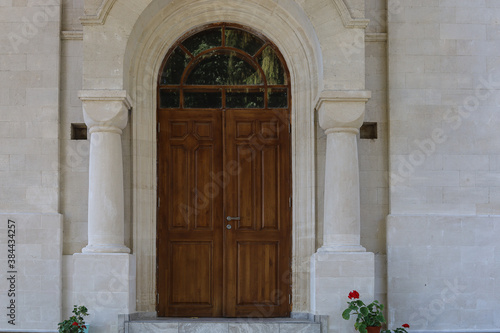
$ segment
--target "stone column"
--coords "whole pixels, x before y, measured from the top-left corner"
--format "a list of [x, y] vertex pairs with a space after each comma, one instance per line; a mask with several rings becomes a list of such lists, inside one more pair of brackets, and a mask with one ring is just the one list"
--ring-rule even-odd
[[124, 244], [124, 202], [123, 169], [121, 134], [128, 122], [128, 111], [131, 107], [130, 101], [125, 91], [121, 90], [84, 90], [79, 92], [79, 97], [83, 103], [84, 120], [89, 130], [91, 143], [90, 148], [89, 181], [88, 216], [88, 244], [81, 252], [85, 253], [127, 253], [131, 252]]
[[354, 331], [353, 322], [343, 320], [341, 315], [347, 304], [348, 294], [351, 290], [357, 290], [365, 301], [369, 302], [373, 299], [375, 278], [373, 253], [367, 252], [360, 244], [360, 197], [357, 137], [365, 115], [365, 104], [370, 97], [370, 91], [324, 91], [320, 94], [316, 107], [319, 117], [319, 123], [327, 135], [325, 177], [323, 246], [311, 257], [311, 298], [312, 310], [316, 315], [329, 315], [329, 332], [340, 333]]
[[325, 175], [323, 247], [319, 251], [366, 251], [360, 244], [360, 197], [357, 135], [363, 122], [365, 111], [365, 104], [370, 97], [370, 92], [364, 91], [324, 91], [319, 97], [316, 107], [319, 117], [319, 125], [324, 129], [327, 136]]

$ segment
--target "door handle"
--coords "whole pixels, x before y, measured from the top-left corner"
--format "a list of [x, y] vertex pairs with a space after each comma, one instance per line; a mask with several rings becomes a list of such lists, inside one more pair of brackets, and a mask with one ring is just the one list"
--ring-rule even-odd
[[240, 221], [240, 217], [235, 217], [227, 216], [226, 220], [229, 221]]

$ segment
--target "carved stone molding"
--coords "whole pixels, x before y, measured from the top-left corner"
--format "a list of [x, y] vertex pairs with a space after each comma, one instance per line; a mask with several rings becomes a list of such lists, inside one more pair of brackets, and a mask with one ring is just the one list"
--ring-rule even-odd
[[128, 112], [131, 108], [130, 99], [125, 90], [81, 90], [78, 95], [83, 104], [84, 118], [90, 133], [97, 130], [104, 131], [116, 131], [121, 133], [121, 130], [126, 126], [128, 119]]
[[363, 122], [365, 111], [365, 104], [371, 96], [371, 91], [327, 91], [322, 91], [317, 99], [315, 110], [317, 110], [319, 119], [320, 126], [326, 131], [351, 131], [357, 133]]
[[80, 18], [82, 25], [103, 25], [111, 9], [116, 1], [117, 0], [103, 0], [102, 4], [100, 5], [95, 14], [88, 14]]
[[364, 29], [368, 26], [369, 22], [369, 19], [365, 19], [353, 18], [346, 4], [345, 5], [345, 0], [333, 0], [334, 3], [341, 17], [343, 23], [346, 28], [353, 28]]
[[386, 33], [366, 33], [365, 36], [365, 42], [386, 42], [388, 37], [388, 34]]
[[62, 31], [61, 34], [61, 39], [64, 40], [83, 40], [83, 31], [75, 30], [77, 31]]
[[[347, 6], [343, 0], [332, 0], [336, 7], [341, 17], [343, 23], [346, 28], [355, 28], [364, 29], [369, 25], [369, 20], [365, 19], [353, 18]], [[82, 25], [100, 25], [105, 24], [106, 19], [108, 15], [116, 0], [103, 0], [102, 4], [100, 5], [95, 14], [88, 14], [80, 18]]]

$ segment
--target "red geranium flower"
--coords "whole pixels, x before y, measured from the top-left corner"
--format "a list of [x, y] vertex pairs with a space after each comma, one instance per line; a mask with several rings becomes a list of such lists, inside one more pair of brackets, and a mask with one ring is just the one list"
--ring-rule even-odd
[[410, 325], [408, 324], [403, 324], [402, 327], [406, 328], [410, 328]]
[[360, 296], [358, 292], [356, 290], [352, 290], [354, 291], [350, 292], [348, 298], [351, 299], [359, 299], [359, 295]]
[[76, 322], [73, 322], [72, 326], [78, 326], [80, 325]]
[[81, 326], [85, 329], [86, 329], [86, 326], [84, 325]]

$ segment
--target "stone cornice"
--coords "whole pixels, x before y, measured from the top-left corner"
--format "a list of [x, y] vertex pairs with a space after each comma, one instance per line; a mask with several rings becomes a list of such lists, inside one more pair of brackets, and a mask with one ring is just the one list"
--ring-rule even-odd
[[388, 34], [386, 33], [366, 33], [365, 36], [365, 42], [386, 42], [388, 37]]
[[111, 9], [116, 1], [117, 0], [103, 0], [102, 4], [98, 8], [96, 13], [92, 15], [86, 15], [80, 18], [82, 25], [103, 25]]
[[64, 40], [83, 40], [83, 31], [79, 30], [74, 30], [76, 31], [62, 31], [61, 34], [61, 39]]
[[346, 4], [345, 5], [345, 0], [333, 0], [333, 1], [337, 8], [342, 20], [344, 27], [349, 28], [353, 28], [364, 29], [368, 26], [369, 22], [369, 19], [365, 19], [353, 18]]
[[319, 110], [324, 102], [361, 102], [366, 103], [371, 97], [371, 91], [356, 91], [358, 90], [352, 91], [328, 90], [323, 90], [319, 95], [316, 100], [315, 109]]
[[122, 130], [126, 125], [128, 121], [128, 112], [131, 108], [131, 101], [125, 90], [80, 90], [78, 96], [82, 102], [84, 118], [90, 133], [97, 132], [108, 132], [120, 134]]
[[83, 101], [119, 101], [123, 102], [125, 106], [128, 110], [132, 109], [131, 99], [125, 90], [80, 90], [78, 93], [78, 97]]
[[365, 105], [371, 96], [371, 91], [340, 91], [326, 90], [321, 92], [317, 100], [315, 109], [318, 113], [319, 124], [326, 134], [337, 132], [350, 132], [356, 134], [363, 122], [365, 111]]

